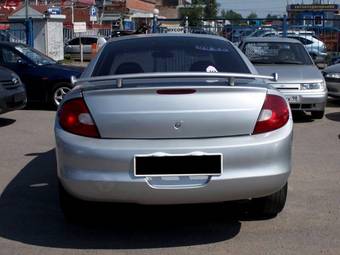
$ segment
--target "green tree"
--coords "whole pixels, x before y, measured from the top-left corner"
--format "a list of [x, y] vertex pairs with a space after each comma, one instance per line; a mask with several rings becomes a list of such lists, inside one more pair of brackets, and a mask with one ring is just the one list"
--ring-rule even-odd
[[268, 14], [266, 18], [267, 21], [272, 21], [279, 18], [278, 15], [274, 15]]
[[185, 6], [179, 9], [179, 16], [182, 20], [186, 16], [188, 17], [189, 25], [190, 26], [199, 26], [202, 24], [202, 20], [204, 16], [204, 7], [203, 3], [199, 0], [195, 0], [197, 1], [193, 1], [192, 5]]
[[248, 22], [249, 25], [255, 25], [256, 23], [257, 22], [253, 19], [257, 19], [258, 17], [256, 13], [252, 12], [247, 16], [247, 19], [250, 19]]
[[239, 24], [241, 19], [243, 18], [241, 14], [236, 12], [232, 10], [224, 10], [224, 8], [221, 12], [221, 16], [223, 19], [230, 20], [231, 23], [235, 24]]
[[247, 19], [257, 19], [258, 17], [256, 13], [252, 12], [247, 16]]
[[213, 19], [217, 17], [219, 4], [215, 1], [217, 0], [205, 0], [204, 14], [204, 18], [211, 19]]

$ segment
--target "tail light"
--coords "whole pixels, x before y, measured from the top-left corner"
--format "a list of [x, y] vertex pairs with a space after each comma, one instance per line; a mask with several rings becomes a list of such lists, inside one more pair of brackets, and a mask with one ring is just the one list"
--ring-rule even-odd
[[282, 97], [275, 95], [267, 95], [263, 106], [255, 127], [253, 134], [263, 133], [275, 130], [284, 126], [287, 122], [289, 118], [289, 110], [288, 106], [286, 102]]
[[78, 98], [66, 102], [63, 104], [59, 112], [59, 121], [60, 125], [65, 131], [82, 136], [98, 138], [100, 137], [97, 128], [93, 119], [83, 99], [82, 98]]

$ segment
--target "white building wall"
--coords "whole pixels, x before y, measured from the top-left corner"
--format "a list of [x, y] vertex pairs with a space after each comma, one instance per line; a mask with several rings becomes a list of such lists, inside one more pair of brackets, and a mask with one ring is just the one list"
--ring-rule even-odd
[[45, 20], [33, 20], [33, 34], [34, 44], [34, 48], [45, 54], [47, 54], [45, 42]]
[[47, 50], [46, 54], [50, 57], [57, 61], [65, 59], [64, 58], [64, 51], [63, 30], [63, 20], [48, 20], [46, 26], [46, 46]]

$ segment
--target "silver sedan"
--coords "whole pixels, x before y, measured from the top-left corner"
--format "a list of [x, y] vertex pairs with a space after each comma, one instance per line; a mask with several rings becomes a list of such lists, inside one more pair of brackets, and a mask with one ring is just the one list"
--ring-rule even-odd
[[117, 38], [107, 43], [97, 57], [92, 61], [79, 80], [73, 79], [76, 86], [64, 99], [57, 113], [55, 124], [56, 147], [61, 206], [66, 216], [77, 216], [84, 201], [118, 202], [144, 204], [177, 204], [221, 202], [235, 200], [248, 200], [258, 212], [267, 215], [277, 215], [285, 205], [287, 190], [287, 181], [291, 171], [292, 119], [288, 103], [280, 93], [266, 84], [263, 79], [275, 79], [276, 75], [261, 77], [243, 54], [228, 41], [220, 37], [201, 35], [142, 35]]
[[297, 111], [303, 111], [310, 112], [313, 118], [318, 119], [323, 118], [327, 99], [327, 90], [325, 81], [320, 70], [316, 67], [308, 53], [302, 44], [298, 41], [294, 39], [277, 37], [270, 37], [268, 38], [246, 38], [240, 47], [261, 74], [269, 74], [275, 72], [279, 73], [279, 79], [275, 82], [271, 82], [271, 85], [279, 90], [286, 97], [290, 104], [292, 110]]

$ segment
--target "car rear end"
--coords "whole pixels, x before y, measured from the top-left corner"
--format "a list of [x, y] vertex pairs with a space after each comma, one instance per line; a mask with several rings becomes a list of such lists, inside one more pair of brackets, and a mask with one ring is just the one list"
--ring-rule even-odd
[[[143, 204], [181, 204], [218, 202], [262, 197], [275, 193], [285, 186], [291, 170], [292, 122], [289, 106], [280, 93], [265, 86], [264, 82], [253, 80], [230, 82], [234, 79], [214, 77], [204, 77], [207, 73], [201, 72], [194, 78], [187, 74], [176, 73], [170, 78], [152, 78], [152, 72], [148, 77], [122, 81], [116, 78], [117, 72], [112, 77], [103, 75], [95, 77], [88, 76], [88, 81], [80, 82], [76, 88], [66, 96], [57, 114], [55, 125], [56, 148], [58, 167], [58, 176], [62, 186], [69, 194], [79, 199], [90, 201], [121, 202]], [[211, 40], [209, 49], [195, 40], [195, 57], [205, 51], [204, 57], [213, 50], [212, 54], [226, 52], [230, 53], [234, 48], [225, 49], [214, 46], [215, 39]], [[170, 58], [170, 53], [156, 51], [151, 55], [155, 58], [160, 56]], [[100, 60], [90, 69], [94, 70], [102, 64]], [[141, 77], [134, 73], [129, 77]], [[167, 62], [168, 67], [172, 64], [169, 58]], [[127, 48], [128, 41], [122, 41]], [[172, 37], [163, 37], [168, 41]], [[120, 70], [114, 64], [114, 70]]]
[[[97, 201], [124, 202], [147, 204], [172, 204], [214, 202], [244, 199], [264, 196], [279, 190], [287, 181], [291, 167], [291, 154], [292, 122], [286, 102], [277, 92], [259, 88], [190, 88], [185, 89], [195, 90], [194, 94], [186, 95], [158, 94], [159, 89], [129, 90], [110, 91], [106, 90], [86, 91], [65, 102], [59, 112], [55, 126], [57, 147], [58, 175], [65, 189], [73, 195], [84, 200]], [[219, 159], [210, 166], [203, 162], [202, 169], [197, 166], [192, 167], [185, 162], [188, 173], [178, 165], [174, 165], [172, 171], [166, 165], [175, 163], [166, 161], [166, 156], [186, 156], [201, 157], [214, 154]], [[151, 165], [145, 169], [135, 164], [138, 157], [145, 158], [162, 159], [156, 167]], [[283, 119], [271, 119], [271, 123], [282, 123], [271, 128], [269, 122], [262, 124], [261, 119], [274, 118], [276, 104], [282, 105], [278, 112], [285, 111]], [[73, 115], [80, 122], [73, 127], [67, 122]], [[272, 101], [268, 109], [264, 106], [266, 101]], [[77, 113], [77, 105], [81, 105]]]
[[24, 108], [27, 102], [25, 89], [20, 79], [16, 74], [9, 70], [4, 68], [0, 68], [0, 114], [3, 113], [14, 110]]

